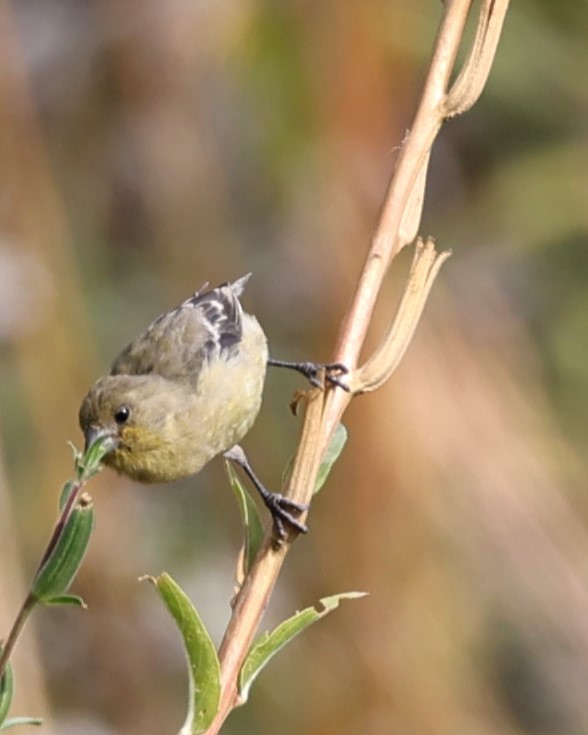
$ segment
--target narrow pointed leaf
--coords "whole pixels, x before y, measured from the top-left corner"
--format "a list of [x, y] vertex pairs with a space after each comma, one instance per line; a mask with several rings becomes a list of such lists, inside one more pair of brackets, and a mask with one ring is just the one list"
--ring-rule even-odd
[[[53, 598], [62, 596], [68, 589], [81, 564], [87, 548], [94, 525], [94, 511], [91, 502], [85, 502], [77, 505], [73, 510], [51, 552], [38, 572], [33, 581], [31, 592], [34, 598], [42, 603]], [[62, 495], [62, 499], [66, 497], [69, 483], [63, 488], [66, 492]]]
[[69, 447], [72, 453], [73, 460], [76, 467], [79, 466], [82, 461], [83, 457], [83, 453], [77, 448], [73, 442], [67, 441], [66, 443]]
[[39, 726], [43, 724], [43, 720], [39, 718], [25, 717], [17, 717], [5, 721], [4, 724], [0, 726], [0, 731], [4, 731], [9, 729], [13, 727], [25, 725], [32, 726]]
[[14, 678], [11, 664], [8, 662], [1, 678], [0, 679], [0, 727], [4, 722], [8, 714], [14, 695]]
[[80, 607], [86, 609], [87, 606], [83, 598], [77, 595], [64, 594], [45, 598], [43, 600], [43, 604], [47, 606], [71, 606]]
[[240, 563], [242, 568], [238, 571], [237, 578], [242, 581], [251, 567], [263, 540], [264, 534], [264, 528], [255, 502], [240, 480], [230, 463], [226, 461], [226, 467], [229, 478], [239, 509], [244, 529], [244, 543]]
[[114, 445], [114, 438], [107, 436], [100, 436], [88, 448], [85, 454], [78, 450], [73, 443], [67, 442], [73, 451], [74, 463], [78, 480], [86, 481], [99, 472], [102, 466], [102, 461], [105, 455], [113, 449]]
[[270, 633], [263, 634], [252, 647], [242, 667], [239, 678], [239, 693], [243, 702], [247, 700], [253, 682], [262, 670], [276, 653], [305, 629], [337, 608], [342, 600], [359, 598], [366, 595], [362, 592], [347, 592], [323, 598], [318, 603], [322, 608], [309, 607], [299, 612], [279, 625]]
[[148, 577], [157, 589], [163, 601], [174, 620], [182, 637], [188, 665], [189, 683], [189, 699], [186, 719], [179, 735], [197, 735], [206, 731], [212, 722], [218, 709], [221, 691], [220, 678], [220, 666], [214, 645], [202, 621], [188, 597], [169, 575], [165, 573], [156, 578]]
[[339, 457], [346, 443], [348, 434], [344, 425], [340, 422], [336, 428], [331, 439], [324, 456], [320, 464], [315, 485], [314, 494], [318, 493], [324, 485], [333, 466]]
[[[313, 495], [318, 493], [324, 485], [333, 466], [340, 455], [346, 442], [348, 434], [344, 425], [339, 423], [336, 428], [322, 460], [319, 466]], [[294, 456], [291, 456], [287, 463], [282, 475], [282, 487], [286, 486], [291, 474], [294, 462]]]
[[78, 487], [73, 480], [68, 480], [63, 486], [60, 492], [58, 504], [58, 508], [60, 513], [63, 511], [64, 507], [68, 500], [71, 494], [74, 490], [78, 491]]

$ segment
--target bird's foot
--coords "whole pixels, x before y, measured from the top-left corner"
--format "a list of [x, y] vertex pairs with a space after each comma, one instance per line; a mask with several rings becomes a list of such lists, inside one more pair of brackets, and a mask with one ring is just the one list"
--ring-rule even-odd
[[309, 509], [309, 505], [305, 503], [299, 503], [280, 494], [269, 491], [263, 484], [254, 472], [243, 450], [238, 444], [230, 449], [224, 452], [223, 456], [227, 459], [234, 462], [240, 466], [248, 477], [260, 495], [265, 505], [271, 513], [274, 527], [274, 545], [276, 549], [280, 548], [288, 537], [287, 528], [298, 533], [307, 533], [309, 528], [295, 516]]
[[275, 541], [275, 545], [278, 549], [288, 537], [286, 528], [289, 527], [300, 533], [308, 534], [308, 527], [293, 515], [298, 514], [308, 510], [310, 504], [304, 503], [299, 503], [277, 493], [267, 491], [263, 496], [263, 502], [271, 513], [274, 527]]
[[350, 388], [340, 378], [349, 372], [347, 367], [341, 363], [293, 362], [277, 360], [270, 358], [267, 363], [273, 366], [286, 368], [294, 370], [305, 376], [313, 386], [323, 390], [323, 384], [318, 376], [323, 370], [325, 374], [325, 381], [350, 393]]

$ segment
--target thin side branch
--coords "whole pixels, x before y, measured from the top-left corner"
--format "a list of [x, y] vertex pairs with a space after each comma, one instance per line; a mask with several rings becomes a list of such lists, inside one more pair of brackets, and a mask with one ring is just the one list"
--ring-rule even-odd
[[395, 371], [411, 341], [419, 321], [432, 285], [442, 265], [451, 254], [449, 250], [440, 254], [436, 252], [434, 241], [430, 237], [425, 243], [419, 237], [415, 249], [415, 253], [407, 284], [396, 316], [381, 343], [362, 367], [357, 369], [351, 378], [350, 387], [355, 394], [374, 391], [385, 383]]
[[475, 36], [470, 54], [453, 86], [447, 96], [445, 107], [446, 117], [451, 117], [461, 114], [471, 108], [479, 98], [486, 84], [495, 56], [509, 2], [509, 0], [484, 0], [480, 13]]
[[[207, 735], [218, 733], [228, 713], [240, 703], [237, 684], [240, 670], [260, 623], [261, 618], [266, 608], [280, 569], [293, 538], [282, 545], [279, 549], [275, 548], [272, 530], [270, 529], [256, 560], [236, 598], [231, 618], [219, 650], [222, 690], [218, 714]], [[306, 395], [305, 419], [288, 489], [285, 494], [297, 502], [310, 503], [321, 456], [314, 438], [320, 427], [323, 393], [315, 388]]]

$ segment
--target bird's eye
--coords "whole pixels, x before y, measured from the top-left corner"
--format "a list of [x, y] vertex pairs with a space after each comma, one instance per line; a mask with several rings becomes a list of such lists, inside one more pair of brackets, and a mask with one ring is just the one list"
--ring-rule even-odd
[[114, 418], [117, 424], [121, 425], [125, 423], [129, 418], [131, 412], [129, 406], [122, 406], [114, 413]]

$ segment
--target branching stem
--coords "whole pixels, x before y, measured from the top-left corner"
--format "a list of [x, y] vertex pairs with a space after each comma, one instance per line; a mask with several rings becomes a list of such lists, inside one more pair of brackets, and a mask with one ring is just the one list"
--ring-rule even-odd
[[[332, 362], [344, 363], [350, 369], [350, 384], [358, 393], [363, 390], [361, 382], [362, 372], [357, 366], [382, 282], [395, 255], [416, 238], [420, 222], [427, 168], [432, 145], [445, 119], [465, 110], [475, 102], [486, 83], [508, 6], [508, 0], [483, 0], [478, 13], [477, 29], [472, 47], [453, 88], [450, 84], [472, 0], [445, 0], [445, 5], [431, 61], [413, 126], [403, 144], [395, 172], [391, 180], [379, 222], [350, 308], [343, 321]], [[259, 625], [292, 539], [276, 551], [268, 535], [236, 599], [232, 616], [220, 648], [222, 691], [219, 712], [205, 735], [216, 735], [230, 711], [239, 704], [238, 683], [239, 672]], [[285, 494], [298, 502], [310, 501], [321, 457], [352, 396], [343, 390], [329, 387], [324, 392], [314, 389], [307, 394], [304, 421], [297, 454]], [[385, 342], [395, 330], [402, 335], [412, 335], [433, 280], [447, 254], [436, 254], [432, 240], [427, 240], [429, 265], [419, 286], [409, 283], [403, 300], [411, 307], [405, 310], [412, 322], [402, 325], [396, 320], [381, 344], [365, 362], [370, 368], [377, 364], [380, 385], [390, 374], [399, 358], [399, 348]], [[365, 369], [366, 380], [375, 379], [373, 370]]]

